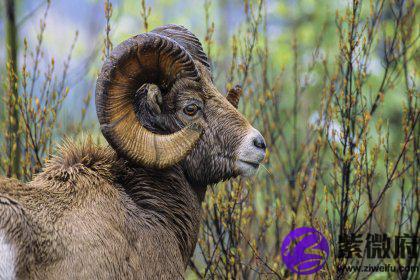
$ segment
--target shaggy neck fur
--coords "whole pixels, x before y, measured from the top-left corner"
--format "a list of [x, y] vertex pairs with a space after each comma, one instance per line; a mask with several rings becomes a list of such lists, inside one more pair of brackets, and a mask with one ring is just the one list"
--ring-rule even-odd
[[157, 235], [172, 236], [182, 255], [184, 266], [186, 266], [194, 250], [197, 240], [201, 216], [201, 203], [205, 197], [206, 186], [191, 185], [180, 165], [161, 170], [141, 167], [131, 164], [117, 155], [113, 149], [95, 146], [90, 140], [80, 144], [76, 144], [69, 142], [65, 143], [61, 149], [61, 155], [55, 157], [47, 164], [46, 172], [41, 173], [38, 179], [52, 173], [61, 173], [62, 169], [68, 170], [81, 165], [91, 170], [115, 186], [121, 186], [121, 190], [139, 207], [137, 213], [141, 213], [141, 219], [147, 219], [146, 224]]
[[147, 213], [150, 218], [150, 223], [153, 227], [166, 231], [166, 234], [174, 234], [179, 247], [183, 255], [184, 264], [186, 265], [194, 250], [197, 240], [201, 216], [201, 203], [204, 199], [206, 188], [205, 186], [194, 186], [190, 184], [179, 165], [163, 170], [151, 169], [129, 165], [126, 161], [119, 159], [117, 165], [118, 174], [115, 174], [117, 183], [121, 185], [129, 196], [144, 213]]

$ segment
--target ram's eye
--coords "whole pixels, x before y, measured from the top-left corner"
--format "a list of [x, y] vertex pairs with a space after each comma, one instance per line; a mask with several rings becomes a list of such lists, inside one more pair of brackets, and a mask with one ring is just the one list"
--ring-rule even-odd
[[194, 104], [189, 104], [191, 105], [187, 105], [183, 110], [184, 113], [189, 116], [193, 116], [198, 112], [199, 108], [198, 106]]

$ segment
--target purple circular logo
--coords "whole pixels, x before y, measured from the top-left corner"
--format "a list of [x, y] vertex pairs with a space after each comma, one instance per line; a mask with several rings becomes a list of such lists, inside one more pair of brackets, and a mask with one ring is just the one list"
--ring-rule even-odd
[[318, 231], [309, 227], [300, 227], [290, 232], [283, 241], [281, 249], [283, 261], [289, 270], [295, 273], [305, 275], [312, 274], [320, 270], [325, 264], [329, 255], [329, 247], [326, 238]]

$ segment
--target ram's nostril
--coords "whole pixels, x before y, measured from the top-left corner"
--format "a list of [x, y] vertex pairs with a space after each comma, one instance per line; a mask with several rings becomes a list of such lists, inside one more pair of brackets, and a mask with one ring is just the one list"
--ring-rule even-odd
[[255, 138], [254, 138], [253, 142], [254, 146], [256, 146], [258, 148], [265, 150], [266, 148], [266, 144], [264, 138], [260, 135]]

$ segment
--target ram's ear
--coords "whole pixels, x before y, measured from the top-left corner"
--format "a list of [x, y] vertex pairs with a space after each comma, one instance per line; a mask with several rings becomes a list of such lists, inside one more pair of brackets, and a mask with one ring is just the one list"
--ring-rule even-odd
[[154, 113], [159, 114], [161, 113], [162, 99], [162, 95], [160, 90], [158, 86], [154, 84], [144, 84], [143, 86], [139, 88], [138, 93], [145, 93], [146, 95], [146, 99], [148, 107], [154, 112]]
[[240, 85], [236, 85], [236, 86], [229, 90], [229, 91], [226, 97], [229, 102], [236, 108], [238, 108], [239, 101], [240, 97], [242, 94], [242, 89]]

